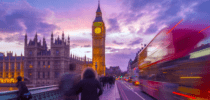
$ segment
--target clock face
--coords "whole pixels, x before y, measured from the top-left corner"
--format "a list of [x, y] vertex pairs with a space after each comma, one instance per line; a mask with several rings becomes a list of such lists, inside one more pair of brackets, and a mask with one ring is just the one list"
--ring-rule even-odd
[[101, 33], [101, 28], [97, 27], [96, 29], [95, 27], [95, 33], [97, 34]]

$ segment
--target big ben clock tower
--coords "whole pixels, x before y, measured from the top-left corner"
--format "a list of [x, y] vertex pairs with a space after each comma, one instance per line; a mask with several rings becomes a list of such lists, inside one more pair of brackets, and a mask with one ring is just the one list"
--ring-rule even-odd
[[92, 56], [93, 57], [92, 62], [94, 64], [92, 64], [93, 69], [95, 69], [99, 75], [105, 75], [105, 68], [106, 70], [105, 65], [105, 35], [106, 37], [105, 30], [106, 30], [105, 25], [102, 19], [102, 14], [100, 9], [100, 5], [98, 2], [98, 8], [96, 12], [96, 17], [94, 21], [93, 20], [92, 31], [92, 47], [93, 51]]

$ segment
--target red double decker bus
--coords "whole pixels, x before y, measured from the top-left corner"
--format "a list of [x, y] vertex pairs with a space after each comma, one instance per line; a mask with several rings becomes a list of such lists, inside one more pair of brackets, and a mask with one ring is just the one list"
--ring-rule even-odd
[[140, 87], [142, 91], [150, 95], [159, 100], [189, 100], [193, 99], [202, 100], [210, 100], [210, 45], [208, 44], [202, 46], [198, 46], [198, 44], [208, 38], [208, 34], [199, 30], [193, 29], [187, 28], [189, 29], [183, 28], [175, 28], [172, 30], [165, 28], [157, 34], [149, 44], [139, 53], [138, 58], [139, 75]]

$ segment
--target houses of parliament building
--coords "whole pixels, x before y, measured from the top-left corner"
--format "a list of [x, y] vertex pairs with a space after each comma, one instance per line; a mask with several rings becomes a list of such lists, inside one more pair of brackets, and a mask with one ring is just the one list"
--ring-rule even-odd
[[41, 39], [38, 43], [37, 33], [35, 36], [33, 40], [27, 41], [27, 35], [25, 35], [24, 48], [24, 55], [26, 56], [17, 56], [15, 55], [14, 57], [12, 52], [7, 52], [7, 56], [4, 55], [4, 53], [0, 53], [0, 83], [16, 83], [16, 76], [20, 76], [24, 77], [24, 80], [30, 84], [35, 84], [36, 86], [40, 86], [53, 84], [57, 84], [59, 77], [59, 76], [68, 71], [69, 71], [69, 64], [73, 62], [77, 64], [76, 71], [77, 73], [81, 73], [82, 70], [86, 67], [91, 66], [91, 62], [86, 59], [86, 57], [82, 58], [74, 56], [75, 55], [70, 55], [70, 40], [69, 36], [67, 41], [64, 38], [64, 33], [62, 33], [62, 39], [58, 38], [54, 40], [53, 36], [53, 32], [51, 35], [51, 49], [47, 49], [47, 42], [46, 44], [45, 38], [43, 38], [43, 42], [41, 45]]
[[76, 63], [77, 67], [76, 66], [76, 71], [77, 73], [81, 73], [83, 69], [87, 67], [91, 67], [97, 71], [99, 75], [105, 75], [105, 25], [102, 19], [102, 14], [100, 9], [100, 5], [98, 3], [98, 8], [96, 12], [96, 16], [94, 22], [93, 20], [92, 33], [92, 45], [93, 53], [92, 51], [93, 60], [91, 61], [85, 57], [81, 58], [82, 57], [77, 57], [71, 54], [70, 53], [70, 37], [67, 38], [69, 39], [65, 39], [64, 32], [62, 34], [62, 38], [60, 39], [59, 37], [55, 39], [52, 32], [51, 37], [50, 49], [47, 48], [47, 44], [44, 37], [42, 42], [38, 41], [37, 32], [35, 35], [34, 39], [29, 41], [28, 42], [27, 35], [28, 34], [25, 35], [24, 44], [24, 57], [21, 53], [21, 57], [16, 55], [16, 53], [14, 57], [12, 52], [7, 52], [7, 56], [6, 57], [4, 53], [0, 53], [0, 83], [15, 83], [17, 82], [16, 77], [18, 76], [22, 76], [26, 82], [28, 84], [32, 84], [36, 86], [40, 86], [47, 85], [57, 84], [59, 79], [59, 76], [68, 71], [69, 71], [69, 64], [72, 63]]

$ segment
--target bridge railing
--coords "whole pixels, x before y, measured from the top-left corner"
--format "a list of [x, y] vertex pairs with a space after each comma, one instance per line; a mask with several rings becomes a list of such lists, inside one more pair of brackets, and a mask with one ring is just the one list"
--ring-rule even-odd
[[[49, 85], [51, 86], [46, 86], [33, 88], [29, 88], [30, 93], [31, 91], [32, 96], [32, 100], [53, 100], [61, 98], [61, 93], [62, 92], [58, 91], [58, 85]], [[0, 96], [1, 100], [16, 100], [17, 98], [17, 96], [18, 90], [13, 90], [15, 91], [6, 91], [0, 92]]]

